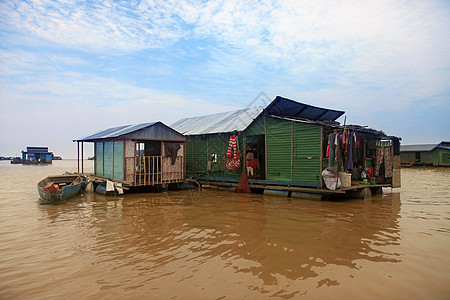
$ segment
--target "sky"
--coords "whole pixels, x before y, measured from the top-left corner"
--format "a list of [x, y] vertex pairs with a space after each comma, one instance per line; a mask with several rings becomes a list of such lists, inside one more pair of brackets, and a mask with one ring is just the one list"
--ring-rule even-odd
[[[0, 156], [17, 156], [28, 146], [46, 146], [57, 155], [67, 158], [77, 158], [77, 145], [72, 141], [110, 127], [159, 121], [169, 125], [180, 119], [266, 104], [278, 95], [311, 105], [345, 111], [346, 123], [368, 126], [402, 138], [402, 144], [437, 143], [450, 138], [450, 0], [422, 0], [288, 1], [178, 1], [174, 0], [150, 1], [90, 1], [0, 0]], [[90, 145], [85, 145], [88, 156]]]

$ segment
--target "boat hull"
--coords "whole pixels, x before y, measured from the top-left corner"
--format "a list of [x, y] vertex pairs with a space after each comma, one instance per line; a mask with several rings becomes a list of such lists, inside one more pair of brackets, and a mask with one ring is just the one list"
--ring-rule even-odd
[[[61, 175], [63, 176], [50, 176], [43, 180], [39, 182], [37, 187], [40, 198], [42, 203], [51, 203], [62, 202], [75, 196], [79, 194], [84, 184], [84, 182], [81, 176], [75, 176], [71, 175], [67, 176]], [[60, 189], [53, 192], [45, 189], [47, 186], [55, 184], [64, 185]]]

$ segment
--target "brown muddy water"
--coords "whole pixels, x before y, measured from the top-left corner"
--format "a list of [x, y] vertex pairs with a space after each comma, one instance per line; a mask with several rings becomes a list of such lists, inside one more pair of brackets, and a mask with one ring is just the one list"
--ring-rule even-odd
[[61, 205], [38, 205], [37, 182], [49, 175], [76, 170], [76, 160], [62, 160], [48, 166], [23, 166], [0, 162], [0, 299], [254, 299], [277, 298], [337, 299], [450, 299], [450, 169], [402, 169], [402, 189], [385, 189], [383, 194], [366, 200], [320, 201], [296, 199], [213, 190], [189, 190], [161, 193], [131, 194], [120, 197], [110, 197], [94, 194], [83, 194]]

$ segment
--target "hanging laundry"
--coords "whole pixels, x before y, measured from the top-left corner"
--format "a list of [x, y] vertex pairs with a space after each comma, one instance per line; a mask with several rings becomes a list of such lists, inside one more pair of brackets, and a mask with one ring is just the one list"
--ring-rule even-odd
[[329, 166], [334, 168], [335, 156], [335, 134], [333, 133], [331, 133], [329, 137]]
[[237, 158], [237, 148], [236, 135], [235, 137], [234, 135], [230, 137], [229, 144], [227, 152], [227, 158], [229, 159], [233, 158], [235, 161]]
[[353, 132], [350, 132], [348, 141], [349, 145], [350, 143], [349, 148], [348, 164], [347, 168], [348, 170], [352, 170], [354, 168], [353, 161]]
[[237, 138], [237, 137], [233, 135], [233, 136], [230, 137], [228, 151], [227, 149], [227, 154], [226, 167], [228, 171], [233, 172], [237, 171], [240, 167], [241, 163], [240, 161], [241, 153], [239, 149]]
[[178, 142], [166, 142], [164, 143], [165, 147], [165, 156], [171, 158], [171, 164], [174, 165], [176, 161], [177, 157], [178, 151], [181, 147], [180, 143]]
[[381, 165], [384, 160], [385, 168], [385, 178], [393, 177], [392, 176], [392, 171], [393, 173], [392, 166], [392, 147], [390, 146], [383, 146], [386, 145], [390, 145], [386, 143], [380, 143], [378, 147], [377, 148], [376, 161], [375, 176], [379, 176], [379, 173]]
[[336, 138], [336, 144], [337, 142], [336, 151], [337, 167], [337, 171], [339, 172], [341, 171], [342, 159], [342, 134], [338, 134]]
[[330, 145], [330, 135], [328, 138], [327, 148], [326, 153], [326, 157], [328, 158], [329, 157]]

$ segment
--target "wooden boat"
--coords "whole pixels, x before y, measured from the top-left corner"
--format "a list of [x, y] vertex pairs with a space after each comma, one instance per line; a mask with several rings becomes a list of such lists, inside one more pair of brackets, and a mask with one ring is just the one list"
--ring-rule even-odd
[[84, 179], [80, 175], [74, 174], [67, 175], [63, 175], [49, 176], [37, 183], [37, 187], [39, 195], [41, 199], [41, 203], [51, 203], [62, 202], [80, 193], [82, 187], [84, 183]]

